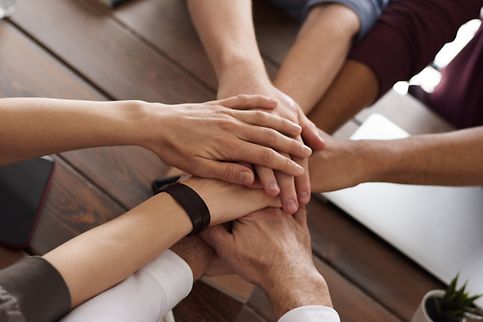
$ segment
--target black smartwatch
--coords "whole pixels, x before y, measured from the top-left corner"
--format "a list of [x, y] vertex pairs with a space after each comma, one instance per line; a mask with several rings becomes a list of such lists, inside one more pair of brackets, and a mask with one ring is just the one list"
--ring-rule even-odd
[[191, 234], [196, 234], [209, 226], [211, 220], [211, 216], [208, 207], [202, 198], [191, 188], [183, 183], [176, 182], [174, 183], [170, 183], [156, 189], [155, 194], [165, 192], [172, 196], [177, 202], [187, 213], [192, 223], [193, 227]]

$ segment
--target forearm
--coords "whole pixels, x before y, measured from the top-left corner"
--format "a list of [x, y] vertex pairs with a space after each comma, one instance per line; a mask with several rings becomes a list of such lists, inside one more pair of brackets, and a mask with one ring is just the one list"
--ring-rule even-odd
[[379, 88], [379, 82], [373, 71], [363, 64], [352, 60], [348, 60], [344, 64], [339, 73], [322, 98], [308, 116], [319, 128], [328, 133], [333, 133], [341, 126], [348, 121], [361, 110], [372, 103], [377, 96]]
[[304, 112], [308, 113], [323, 95], [341, 67], [351, 46], [353, 37], [358, 33], [360, 26], [358, 18], [354, 11], [345, 6], [338, 4], [329, 4], [316, 7], [311, 10], [298, 35], [295, 43], [288, 54], [278, 73], [274, 83], [281, 90], [298, 102]]
[[73, 307], [109, 288], [127, 277], [135, 271], [149, 262], [184, 236], [189, 233], [191, 226], [190, 220], [178, 204], [166, 194], [161, 194], [152, 198], [125, 214], [105, 224], [95, 228], [71, 240], [45, 255], [45, 259], [58, 269], [65, 281], [69, 289]]
[[483, 127], [476, 128], [463, 130], [442, 134], [423, 135], [410, 137], [406, 139], [386, 141], [365, 141], [365, 159], [367, 164], [370, 181], [392, 182], [397, 183], [445, 185], [483, 185]]
[[[73, 307], [92, 297], [119, 282], [155, 258], [162, 252], [170, 247], [191, 231], [192, 227], [191, 221], [179, 204], [165, 192], [155, 196], [123, 215], [103, 225], [97, 227], [78, 236], [48, 253], [45, 257], [61, 274], [70, 290]], [[215, 180], [193, 178], [184, 182], [199, 194], [205, 202], [210, 212], [212, 225], [231, 220], [256, 210], [270, 205], [279, 206], [279, 201], [275, 198], [267, 196], [262, 190], [246, 188], [242, 186], [226, 184]], [[222, 194], [223, 200], [219, 199]]]
[[0, 100], [0, 165], [47, 154], [96, 146], [137, 144], [141, 139], [142, 131], [136, 131], [136, 121], [143, 116], [142, 108], [134, 102], [100, 102], [38, 98], [6, 98]]
[[240, 77], [240, 74], [250, 76], [250, 79], [246, 79], [247, 84], [252, 81], [268, 81], [268, 77], [265, 70], [264, 64], [257, 45], [252, 16], [252, 5], [250, 0], [236, 1], [224, 0], [220, 1], [200, 0], [189, 0], [188, 5], [192, 19], [216, 73], [220, 84], [224, 83], [235, 77]]

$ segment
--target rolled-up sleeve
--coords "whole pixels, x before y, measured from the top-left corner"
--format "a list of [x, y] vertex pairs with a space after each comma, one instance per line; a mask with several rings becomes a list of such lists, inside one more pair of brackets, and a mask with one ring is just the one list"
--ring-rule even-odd
[[4, 269], [0, 270], [0, 318], [6, 317], [0, 321], [17, 322], [44, 322], [55, 321], [68, 311], [70, 307], [70, 294], [67, 286], [61, 274], [48, 262], [40, 257], [27, 257]]
[[447, 42], [451, 41], [455, 36], [459, 26], [471, 19], [478, 17], [482, 4], [482, 0], [464, 0], [460, 1], [448, 0], [427, 0], [423, 1], [405, 0], [399, 0], [392, 3], [384, 12], [376, 24], [363, 40], [355, 44], [350, 53], [348, 58], [359, 62], [365, 65], [373, 71], [379, 82], [379, 97], [389, 90], [396, 81], [408, 79], [431, 63], [439, 49]]
[[20, 309], [20, 307], [15, 297], [13, 296], [0, 286], [0, 321], [5, 322], [25, 322], [25, 318]]
[[358, 39], [364, 37], [373, 26], [386, 7], [392, 0], [309, 0], [307, 6], [308, 9], [321, 4], [333, 3], [337, 3], [345, 6], [349, 8], [355, 12], [359, 19], [360, 23], [360, 30], [358, 35]]
[[312, 305], [308, 306], [304, 306], [296, 308], [288, 312], [281, 317], [278, 322], [298, 322], [302, 321], [307, 322], [340, 322], [340, 319], [336, 311], [332, 308], [324, 306]]

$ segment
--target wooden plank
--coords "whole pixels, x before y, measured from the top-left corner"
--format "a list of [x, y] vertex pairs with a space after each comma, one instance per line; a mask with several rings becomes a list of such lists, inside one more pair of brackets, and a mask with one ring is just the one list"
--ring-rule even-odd
[[87, 149], [62, 153], [62, 156], [72, 164], [84, 175], [126, 208], [130, 209], [148, 198], [152, 195], [151, 185], [154, 180], [166, 177], [170, 168], [160, 161], [158, 157], [149, 151], [138, 147], [105, 147], [97, 148]]
[[294, 41], [300, 27], [300, 23], [283, 12], [283, 11], [266, 1], [253, 1], [254, 7], [254, 19], [256, 30], [255, 28], [261, 54], [277, 66], [281, 65]]
[[[314, 263], [318, 270], [324, 277], [328, 283], [334, 307], [338, 312], [342, 321], [360, 321], [383, 322], [402, 321], [400, 319], [381, 306], [381, 305], [337, 272], [331, 267], [316, 257], [314, 257]], [[250, 307], [268, 321], [275, 321], [275, 317], [268, 299], [264, 292], [260, 288], [256, 288], [251, 297], [248, 303]]]
[[113, 12], [114, 16], [120, 21], [161, 51], [171, 59], [209, 86], [214, 92], [217, 87], [217, 82], [216, 77], [203, 47], [195, 30], [188, 12], [186, 2], [178, 0], [147, 0], [143, 1], [137, 1], [128, 3]]
[[24, 97], [39, 96], [57, 98], [71, 98], [97, 100], [102, 100], [104, 97], [83, 81], [78, 76], [61, 64], [54, 58], [33, 42], [9, 23], [2, 21], [0, 24], [0, 72], [2, 76], [0, 79], [0, 96], [5, 97]]
[[[154, 0], [145, 0], [143, 1], [131, 2], [113, 11], [114, 17], [165, 55], [172, 61], [176, 62], [183, 69], [198, 79], [215, 92], [217, 87], [217, 82], [215, 74], [190, 18], [185, 1], [175, 0], [166, 0], [162, 1]], [[272, 62], [270, 58], [266, 63], [267, 72], [272, 77], [275, 75], [277, 67]], [[266, 47], [263, 43], [270, 41], [271, 37], [267, 37], [261, 44], [262, 48]], [[264, 12], [268, 20], [273, 21], [269, 12]], [[264, 19], [259, 19], [265, 23], [263, 30], [269, 28]], [[271, 51], [278, 49], [269, 44]], [[280, 35], [284, 31], [277, 28]], [[268, 36], [267, 32], [263, 36]], [[257, 17], [261, 18], [260, 14]]]
[[20, 250], [15, 249], [3, 246], [0, 246], [0, 269], [4, 268], [14, 263], [24, 256], [26, 256], [26, 254]]
[[235, 300], [207, 285], [202, 282], [198, 282], [194, 284], [192, 293], [175, 307], [173, 311], [177, 322], [190, 322], [194, 321], [201, 322], [219, 322], [234, 321], [238, 314], [242, 308], [242, 303]]
[[[105, 97], [67, 68], [10, 24], [3, 22], [0, 26], [0, 71], [2, 75], [0, 82], [0, 96], [10, 97], [29, 96], [99, 100], [104, 100]], [[149, 151], [136, 147], [113, 147], [102, 149], [90, 149], [68, 152], [62, 154], [66, 160], [103, 190], [107, 192], [126, 207], [131, 208], [151, 195], [150, 183], [154, 180], [164, 176], [168, 168], [154, 155]]]
[[166, 59], [156, 50], [141, 40], [137, 36], [113, 19], [108, 9], [95, 1], [82, 0], [76, 1], [50, 0], [22, 2], [17, 3], [17, 13], [12, 17], [12, 21], [82, 74], [110, 96], [119, 99], [140, 99], [150, 101], [159, 101], [167, 103], [176, 103], [186, 101], [206, 101], [213, 97], [212, 93]]
[[41, 213], [39, 222], [32, 241], [31, 248], [34, 254], [43, 254], [85, 231], [108, 221], [123, 213], [125, 210], [115, 203], [106, 195], [83, 177], [74, 171], [71, 167], [58, 157], [55, 157], [56, 162], [50, 187], [43, 211]]
[[398, 316], [404, 319], [410, 319], [423, 295], [429, 290], [443, 287], [442, 283], [437, 280], [419, 266], [400, 253], [340, 210], [329, 204], [325, 204], [314, 198], [308, 206], [308, 219], [311, 232], [313, 249], [316, 254], [372, 297]]
[[265, 322], [266, 320], [259, 315], [247, 305], [244, 305], [243, 307], [238, 314], [235, 320], [233, 321], [238, 322]]
[[368, 118], [371, 114], [376, 113], [382, 114], [411, 134], [420, 134], [445, 132], [454, 130], [454, 127], [447, 122], [416, 99], [409, 95], [402, 95], [392, 90], [383, 97], [372, 106], [361, 111], [355, 118], [358, 122], [362, 122]]

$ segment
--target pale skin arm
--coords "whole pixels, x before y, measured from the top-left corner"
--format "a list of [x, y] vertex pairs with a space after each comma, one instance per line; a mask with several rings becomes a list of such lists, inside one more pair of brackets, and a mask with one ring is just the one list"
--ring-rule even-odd
[[404, 139], [383, 141], [375, 140], [352, 141], [335, 139], [326, 137], [326, 149], [313, 155], [310, 160], [312, 187], [314, 192], [320, 192], [331, 191], [353, 186], [365, 182], [386, 182], [410, 184], [446, 185], [450, 186], [483, 185], [483, 127], [467, 129], [440, 134], [417, 135]]
[[[265, 95], [277, 99], [280, 104], [271, 112], [301, 125], [304, 142], [315, 150], [323, 148], [323, 142], [317, 134], [315, 126], [301, 112], [296, 103], [273, 86], [268, 77], [256, 40], [252, 17], [251, 1], [210, 1], [190, 0], [188, 4], [193, 21], [215, 70], [219, 82], [218, 97], [225, 97], [243, 93]], [[288, 213], [294, 213], [300, 204], [306, 204], [310, 198], [310, 182], [307, 171], [302, 175], [296, 178], [267, 168], [259, 166], [255, 168], [261, 183], [267, 193], [274, 196], [280, 195], [284, 209]], [[292, 158], [307, 170], [308, 168], [306, 158]]]
[[[250, 169], [235, 162], [219, 162], [223, 161], [240, 161], [267, 166], [294, 175], [301, 175], [304, 171], [298, 164], [280, 154], [284, 152], [294, 156], [305, 157], [311, 154], [311, 150], [291, 137], [299, 135], [302, 128], [294, 123], [267, 112], [277, 106], [277, 101], [258, 95], [241, 95], [236, 97], [199, 104], [187, 104], [171, 105], [133, 101], [101, 102], [39, 98], [12, 98], [0, 99], [0, 165], [47, 154], [83, 148], [113, 145], [138, 145], [153, 151], [166, 163], [198, 176], [223, 180], [228, 182], [247, 185], [253, 183], [255, 177]], [[264, 110], [250, 110], [260, 107]]]
[[[131, 274], [145, 265], [189, 233], [192, 227], [190, 220], [182, 208], [168, 194], [162, 193], [153, 197], [121, 216], [103, 225], [97, 227], [78, 236], [55, 249], [44, 256], [60, 273], [66, 282], [71, 295], [72, 307], [74, 307], [125, 279]], [[234, 219], [269, 205], [279, 206], [279, 201], [264, 194], [262, 190], [249, 189], [242, 186], [225, 184], [219, 181], [193, 178], [185, 182], [201, 195], [210, 210], [213, 225]], [[195, 279], [199, 277], [207, 264], [203, 262], [196, 264], [197, 260], [190, 260], [191, 256], [180, 245], [176, 245], [174, 251], [180, 253], [181, 257], [188, 259], [188, 263], [192, 267]], [[223, 199], [218, 197], [223, 194]]]
[[293, 98], [300, 106], [305, 114], [309, 113], [325, 92], [341, 68], [352, 44], [353, 38], [359, 31], [360, 25], [357, 15], [350, 8], [337, 4], [328, 4], [311, 9], [299, 33], [295, 42], [280, 68], [274, 83], [278, 88]]

